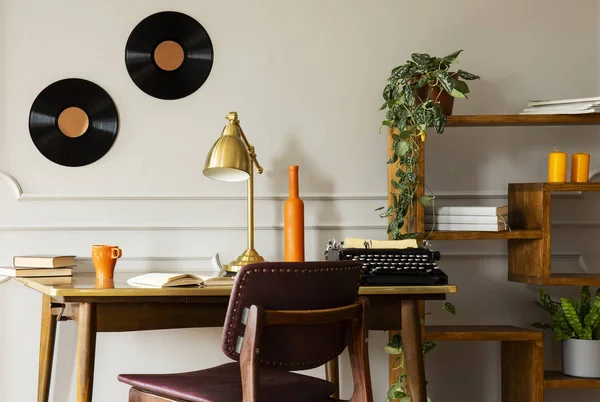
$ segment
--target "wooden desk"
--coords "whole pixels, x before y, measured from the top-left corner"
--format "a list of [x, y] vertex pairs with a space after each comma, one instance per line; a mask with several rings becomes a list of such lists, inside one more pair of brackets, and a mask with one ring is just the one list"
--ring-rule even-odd
[[[38, 392], [38, 402], [48, 402], [57, 321], [72, 320], [78, 324], [77, 367], [77, 402], [92, 402], [96, 336], [97, 332], [115, 332], [198, 327], [222, 327], [231, 291], [231, 287], [143, 288], [129, 286], [125, 280], [138, 274], [120, 273], [109, 283], [97, 283], [93, 273], [78, 273], [73, 276], [71, 284], [52, 284], [52, 278], [20, 278], [15, 280], [43, 294], [42, 308]], [[457, 287], [453, 285], [443, 286], [414, 286], [360, 287], [359, 294], [368, 296], [370, 301], [370, 328], [376, 330], [402, 329], [406, 365], [414, 402], [426, 402], [425, 379], [418, 305], [419, 300], [444, 299], [447, 293], [456, 293]], [[337, 359], [329, 363], [326, 370], [328, 380], [338, 384]]]

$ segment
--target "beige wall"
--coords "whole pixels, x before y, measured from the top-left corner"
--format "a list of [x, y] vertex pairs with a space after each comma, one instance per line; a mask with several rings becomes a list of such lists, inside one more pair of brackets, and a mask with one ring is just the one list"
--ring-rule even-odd
[[[286, 165], [299, 163], [301, 194], [306, 199], [307, 257], [320, 260], [327, 239], [353, 236], [385, 238], [385, 225], [372, 210], [386, 202], [385, 136], [376, 134], [383, 114], [377, 111], [388, 72], [415, 51], [441, 55], [463, 48], [460, 67], [484, 77], [471, 85], [471, 99], [456, 101], [456, 113], [515, 113], [530, 99], [598, 96], [599, 19], [598, 1], [529, 0], [432, 2], [383, 0], [229, 1], [82, 1], [0, 0], [0, 129], [0, 169], [15, 177], [17, 183], [0, 174], [0, 265], [9, 265], [13, 255], [28, 253], [74, 253], [87, 258], [91, 243], [117, 243], [127, 256], [118, 264], [119, 270], [192, 270], [208, 266], [208, 258], [219, 252], [224, 262], [236, 257], [245, 246], [245, 185], [213, 182], [200, 175], [205, 155], [225, 124], [224, 114], [235, 109], [266, 170], [257, 180], [257, 249], [269, 260], [282, 258], [282, 200], [287, 190]], [[427, 144], [427, 184], [445, 204], [504, 204], [508, 181], [544, 181], [546, 155], [554, 145], [569, 152], [586, 150], [596, 156], [600, 143], [596, 127], [576, 128], [448, 129], [444, 136], [430, 135]], [[30, 140], [27, 123], [31, 102], [46, 85], [65, 77], [85, 77], [104, 87], [116, 101], [121, 121], [119, 136], [111, 151], [97, 163], [76, 169], [55, 165], [39, 154]], [[202, 22], [216, 47], [214, 69], [204, 86], [190, 97], [176, 101], [161, 101], [145, 95], [131, 82], [124, 65], [124, 46], [131, 29], [148, 14], [168, 9], [186, 12]], [[453, 324], [509, 324], [525, 326], [544, 317], [534, 307], [538, 287], [507, 282], [504, 242], [434, 243], [444, 253], [443, 268], [461, 291], [451, 298], [460, 313], [455, 317], [439, 311], [440, 303], [428, 303], [431, 322]], [[118, 373], [192, 370], [226, 361], [219, 348], [220, 328], [102, 335], [98, 336], [95, 401], [126, 400], [127, 387], [115, 381]], [[0, 286], [0, 401], [14, 402], [35, 400], [36, 388], [40, 295], [11, 282]], [[499, 345], [487, 343], [441, 344], [428, 360], [429, 387], [433, 402], [474, 401], [499, 402]], [[578, 271], [578, 256], [583, 254], [590, 271], [600, 262], [594, 253], [598, 222], [597, 197], [560, 199], [554, 212], [557, 223], [555, 267]], [[75, 324], [61, 322], [57, 340], [56, 374], [52, 389], [53, 401], [75, 401]], [[385, 333], [374, 332], [370, 345], [376, 401], [385, 400], [386, 378]], [[549, 391], [546, 401], [597, 400], [598, 391]], [[547, 367], [560, 367], [560, 351], [548, 338]], [[346, 396], [351, 388], [346, 360], [342, 377]], [[592, 155], [592, 168], [600, 167]]]

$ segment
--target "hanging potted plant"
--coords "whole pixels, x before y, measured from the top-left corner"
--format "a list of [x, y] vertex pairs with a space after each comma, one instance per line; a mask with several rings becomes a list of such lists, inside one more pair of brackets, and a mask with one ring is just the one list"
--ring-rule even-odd
[[[466, 98], [469, 91], [467, 81], [481, 78], [461, 69], [452, 73], [449, 68], [455, 63], [462, 49], [440, 58], [421, 53], [413, 53], [406, 63], [394, 68], [383, 91], [383, 97], [385, 102], [379, 110], [386, 110], [386, 118], [381, 125], [388, 127], [393, 138], [392, 147], [392, 156], [387, 163], [397, 165], [396, 177], [390, 182], [396, 191], [392, 194], [390, 204], [380, 217], [389, 218], [388, 233], [392, 239], [415, 238], [414, 221], [411, 216], [414, 206], [416, 190], [421, 180], [418, 170], [420, 142], [425, 141], [427, 128], [432, 126], [439, 135], [444, 131], [447, 116], [452, 114], [454, 98]], [[433, 196], [422, 196], [418, 201], [425, 205], [433, 201]]]
[[551, 324], [533, 323], [533, 327], [554, 330], [556, 341], [562, 341], [563, 374], [571, 376], [589, 378], [600, 378], [600, 288], [592, 301], [589, 286], [583, 286], [579, 298], [560, 298], [560, 302], [552, 300], [550, 296], [542, 289], [540, 289], [540, 301], [535, 303], [551, 315]]

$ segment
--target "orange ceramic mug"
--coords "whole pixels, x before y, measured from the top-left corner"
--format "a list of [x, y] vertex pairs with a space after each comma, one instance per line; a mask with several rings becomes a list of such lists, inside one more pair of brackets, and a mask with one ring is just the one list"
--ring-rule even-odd
[[122, 251], [118, 246], [106, 245], [92, 245], [92, 259], [96, 274], [96, 278], [103, 279], [108, 279], [113, 278], [116, 262], [122, 255]]

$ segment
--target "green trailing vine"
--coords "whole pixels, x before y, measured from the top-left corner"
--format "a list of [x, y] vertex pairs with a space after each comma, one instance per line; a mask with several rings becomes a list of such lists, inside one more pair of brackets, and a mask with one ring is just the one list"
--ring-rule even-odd
[[597, 290], [593, 301], [590, 292], [589, 286], [585, 286], [581, 289], [579, 298], [560, 298], [560, 302], [554, 300], [542, 289], [540, 289], [540, 300], [535, 302], [539, 307], [550, 314], [551, 320], [551, 324], [535, 322], [531, 325], [537, 328], [553, 330], [555, 334], [556, 341], [574, 339], [591, 340], [600, 340], [600, 289]]
[[[398, 400], [401, 402], [412, 402], [407, 382], [407, 378], [405, 374], [400, 374], [397, 381], [390, 386], [386, 396], [388, 401]], [[396, 356], [392, 369], [395, 370], [403, 370], [404, 366], [404, 355], [402, 338], [400, 334], [395, 334], [384, 348], [385, 353]], [[422, 352], [426, 354], [434, 350], [437, 345], [435, 342], [427, 341], [422, 344]], [[456, 314], [456, 308], [451, 302], [445, 302], [442, 309], [452, 314]], [[429, 402], [431, 401], [428, 397]]]
[[[444, 93], [456, 98], [466, 98], [470, 91], [466, 81], [481, 78], [460, 69], [454, 73], [449, 72], [450, 66], [455, 63], [462, 49], [441, 58], [430, 56], [429, 54], [413, 53], [410, 60], [392, 70], [383, 92], [384, 103], [379, 110], [386, 110], [386, 118], [382, 123], [382, 127], [388, 127], [392, 138], [391, 157], [386, 163], [396, 165], [397, 169], [391, 184], [396, 191], [392, 192], [389, 205], [376, 210], [386, 210], [379, 215], [389, 220], [387, 232], [393, 240], [418, 237], [419, 233], [415, 233], [413, 207], [414, 209], [416, 192], [421, 179], [418, 172], [420, 143], [425, 141], [427, 128], [433, 126], [438, 134], [442, 134], [446, 124], [446, 115], [440, 101]], [[433, 202], [435, 196], [421, 196], [418, 201], [425, 206]]]

